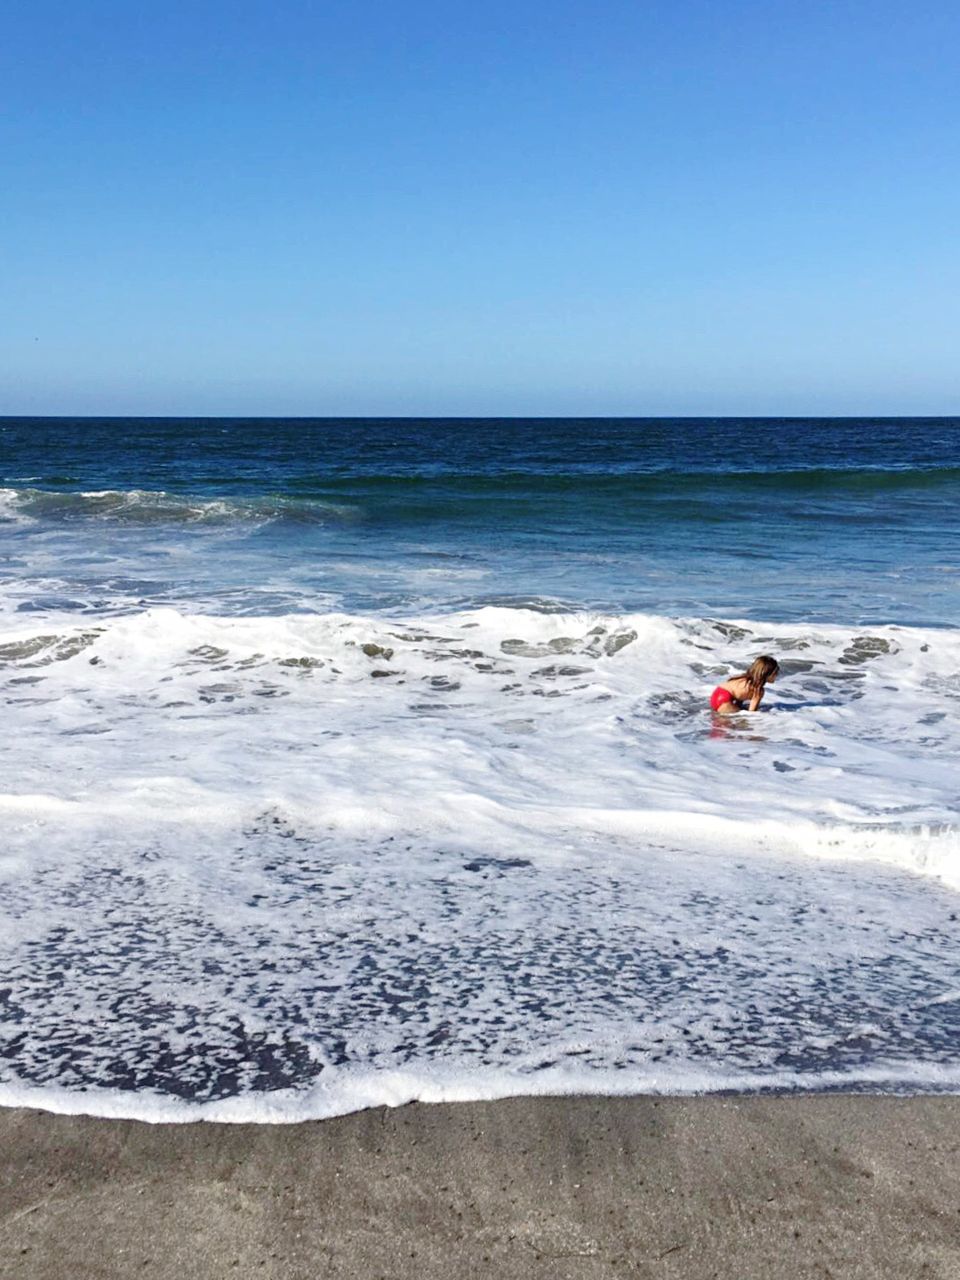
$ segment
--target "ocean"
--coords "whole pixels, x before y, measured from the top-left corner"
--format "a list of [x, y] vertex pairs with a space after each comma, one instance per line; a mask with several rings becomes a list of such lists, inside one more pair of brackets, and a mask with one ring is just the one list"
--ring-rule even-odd
[[[0, 677], [5, 708], [0, 812], [0, 1103], [143, 1119], [292, 1121], [386, 1103], [531, 1094], [846, 1089], [910, 1092], [960, 1091], [960, 639], [960, 419], [766, 420], [359, 420], [0, 418]], [[717, 719], [707, 706], [712, 687], [764, 652], [782, 664], [759, 712]]]

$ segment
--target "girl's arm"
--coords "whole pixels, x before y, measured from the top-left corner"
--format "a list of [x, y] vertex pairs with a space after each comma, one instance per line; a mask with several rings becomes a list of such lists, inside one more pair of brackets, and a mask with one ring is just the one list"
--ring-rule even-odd
[[758, 709], [763, 697], [764, 691], [761, 687], [751, 698], [748, 711], [753, 712]]

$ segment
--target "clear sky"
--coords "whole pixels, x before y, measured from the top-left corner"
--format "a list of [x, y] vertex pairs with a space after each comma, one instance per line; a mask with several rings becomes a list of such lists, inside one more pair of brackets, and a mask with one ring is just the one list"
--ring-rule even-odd
[[6, 0], [0, 19], [0, 413], [341, 414], [594, 414], [960, 413], [960, 7], [955, 0], [471, 0]]

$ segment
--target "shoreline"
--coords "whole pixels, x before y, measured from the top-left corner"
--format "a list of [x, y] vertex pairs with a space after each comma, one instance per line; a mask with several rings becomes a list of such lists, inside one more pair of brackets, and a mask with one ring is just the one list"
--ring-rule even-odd
[[957, 1277], [960, 1267], [960, 1097], [836, 1094], [689, 1097], [535, 1097], [371, 1109], [332, 1119], [280, 1125], [223, 1123], [152, 1124], [0, 1107], [0, 1273], [26, 1280], [144, 1276], [196, 1280], [228, 1275], [303, 1280], [323, 1275], [396, 1280], [482, 1275], [499, 1278], [647, 1276], [739, 1280], [809, 1277]]

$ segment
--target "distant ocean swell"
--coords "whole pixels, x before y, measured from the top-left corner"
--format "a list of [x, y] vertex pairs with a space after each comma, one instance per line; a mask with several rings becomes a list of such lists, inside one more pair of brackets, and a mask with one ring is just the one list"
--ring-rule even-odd
[[542, 474], [527, 472], [467, 475], [456, 473], [422, 476], [388, 475], [327, 476], [315, 481], [302, 477], [283, 494], [186, 494], [140, 489], [75, 490], [25, 487], [0, 489], [0, 521], [23, 519], [62, 521], [96, 519], [134, 524], [221, 524], [278, 521], [308, 523], [348, 522], [367, 517], [431, 523], [469, 514], [473, 519], [496, 518], [498, 512], [516, 520], [521, 508], [532, 515], [538, 510], [578, 503], [597, 510], [606, 523], [641, 516], [650, 503], [669, 508], [674, 518], [687, 506], [691, 518], [704, 519], [704, 508], [743, 495], [784, 503], [802, 500], [858, 501], [883, 495], [934, 497], [960, 485], [960, 467], [923, 467], [897, 469], [814, 468], [788, 471], [712, 470], [623, 475], [586, 473]]

